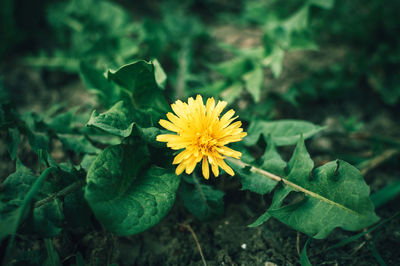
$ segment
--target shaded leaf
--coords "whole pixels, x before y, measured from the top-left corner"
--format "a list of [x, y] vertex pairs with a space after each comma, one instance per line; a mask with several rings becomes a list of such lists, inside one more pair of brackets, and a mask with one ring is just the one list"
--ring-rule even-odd
[[88, 126], [92, 126], [100, 129], [108, 133], [119, 136], [124, 137], [128, 137], [132, 132], [133, 124], [134, 126], [132, 111], [130, 107], [122, 101], [117, 102], [112, 108], [102, 114], [98, 114], [97, 111], [93, 111], [93, 112], [87, 124]]
[[142, 60], [122, 66], [117, 71], [108, 71], [108, 78], [132, 93], [133, 98], [136, 108], [152, 108], [163, 113], [168, 111], [169, 107], [156, 81], [154, 64]]
[[201, 184], [196, 180], [193, 184], [183, 183], [182, 184], [179, 191], [179, 195], [183, 202], [185, 206], [195, 217], [201, 221], [209, 220], [209, 219], [218, 217], [223, 213], [224, 207], [224, 203], [223, 198], [225, 194], [223, 191], [217, 190], [210, 186], [209, 185]]
[[300, 257], [300, 262], [301, 266], [312, 266], [312, 265], [309, 260], [307, 254], [307, 247], [310, 241], [310, 238], [308, 238], [301, 252]]
[[102, 71], [100, 71], [95, 68], [90, 64], [85, 62], [80, 62], [80, 76], [85, 86], [88, 90], [97, 94], [102, 101], [106, 107], [110, 107], [119, 101], [129, 98], [129, 94], [108, 80], [107, 79]]
[[34, 209], [32, 220], [33, 224], [32, 230], [40, 236], [46, 238], [54, 237], [60, 233], [63, 227], [63, 223], [64, 217], [61, 205], [61, 201], [55, 198], [54, 200], [41, 206]]
[[300, 191], [304, 194], [304, 198], [297, 202], [278, 208], [276, 203], [269, 209], [268, 213], [275, 218], [297, 230], [307, 234], [312, 237], [318, 239], [325, 238], [334, 228], [339, 227], [351, 231], [357, 231], [374, 223], [379, 220], [374, 211], [374, 207], [369, 197], [370, 191], [358, 169], [343, 161], [336, 161], [330, 162], [314, 170], [311, 177], [310, 175], [313, 164], [304, 145], [304, 141], [300, 139], [288, 165], [289, 173], [286, 179], [299, 187], [295, 187], [287, 184], [282, 188], [278, 188], [274, 195], [273, 202], [277, 202], [281, 205], [287, 191]]
[[131, 235], [139, 233], [158, 223], [167, 213], [174, 203], [176, 191], [180, 182], [180, 178], [171, 171], [153, 166], [149, 169], [145, 166], [149, 163], [148, 153], [144, 147], [139, 145], [135, 146], [118, 145], [106, 148], [96, 159], [90, 168], [87, 177], [87, 185], [85, 189], [85, 197], [96, 217], [105, 228], [119, 235]]
[[93, 145], [85, 136], [79, 135], [80, 136], [75, 135], [59, 134], [58, 137], [66, 150], [74, 151], [77, 154], [96, 154], [100, 152], [101, 150]]

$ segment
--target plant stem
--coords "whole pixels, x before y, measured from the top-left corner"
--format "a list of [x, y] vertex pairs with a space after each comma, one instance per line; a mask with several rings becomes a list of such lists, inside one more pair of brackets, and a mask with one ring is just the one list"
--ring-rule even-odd
[[269, 172], [259, 168], [254, 167], [239, 160], [231, 158], [227, 158], [226, 160], [230, 161], [230, 162], [235, 164], [242, 168], [249, 167], [250, 167], [250, 172], [256, 173], [278, 182], [282, 182], [287, 185], [298, 191], [302, 192], [312, 197], [316, 198], [325, 202], [331, 205], [338, 207], [354, 214], [358, 215], [360, 214], [342, 205], [322, 196], [304, 188], [286, 179]]
[[37, 208], [43, 205], [52, 201], [57, 198], [66, 196], [67, 195], [83, 187], [86, 183], [85, 181], [81, 180], [79, 180], [72, 184], [57, 192], [53, 194], [48, 197], [38, 201], [35, 203], [34, 207]]

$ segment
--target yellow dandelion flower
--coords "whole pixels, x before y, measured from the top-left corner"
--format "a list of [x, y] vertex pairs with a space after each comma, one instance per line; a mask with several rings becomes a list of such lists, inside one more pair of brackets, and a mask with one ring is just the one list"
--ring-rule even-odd
[[175, 114], [170, 112], [166, 115], [169, 121], [162, 119], [159, 121], [160, 125], [170, 131], [176, 132], [176, 134], [163, 134], [157, 136], [157, 141], [166, 142], [168, 147], [174, 150], [179, 150], [184, 149], [174, 159], [173, 164], [178, 164], [175, 174], [179, 175], [185, 170], [186, 174], [191, 174], [199, 162], [202, 161], [202, 170], [204, 178], [209, 179], [209, 164], [211, 165], [211, 169], [216, 177], [219, 175], [219, 166], [232, 176], [234, 172], [224, 161], [225, 157], [241, 158], [241, 153], [225, 146], [229, 143], [241, 141], [247, 134], [241, 127], [242, 123], [239, 121], [232, 123], [237, 117], [233, 117], [234, 113], [233, 109], [228, 111], [219, 119], [220, 114], [227, 104], [225, 101], [220, 101], [216, 104], [214, 98], [209, 98], [204, 106], [202, 96], [198, 95], [195, 100], [191, 96], [188, 100], [188, 104], [178, 100], [171, 106]]

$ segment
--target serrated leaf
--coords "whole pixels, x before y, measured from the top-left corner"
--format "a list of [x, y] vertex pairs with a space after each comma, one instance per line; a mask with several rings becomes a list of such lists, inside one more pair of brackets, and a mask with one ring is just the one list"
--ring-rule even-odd
[[16, 128], [10, 128], [8, 129], [7, 142], [7, 148], [9, 153], [12, 160], [16, 160], [15, 159], [17, 155], [18, 148], [20, 141], [20, 134], [18, 129]]
[[87, 124], [88, 126], [92, 126], [100, 129], [108, 133], [119, 136], [124, 137], [128, 137], [132, 132], [133, 124], [134, 126], [132, 111], [130, 107], [122, 101], [118, 101], [111, 109], [99, 115], [97, 111], [93, 111], [93, 112]]
[[[301, 138], [288, 165], [289, 173], [286, 179], [295, 185], [286, 184], [283, 188], [278, 188], [274, 195], [273, 206], [267, 211], [270, 215], [297, 230], [307, 234], [312, 237], [318, 239], [325, 238], [334, 228], [339, 227], [351, 231], [356, 231], [375, 223], [379, 219], [374, 212], [374, 207], [369, 197], [369, 189], [358, 169], [343, 161], [333, 161], [315, 169], [310, 176], [313, 164], [304, 146], [304, 142]], [[287, 194], [288, 190], [293, 191], [299, 191], [305, 194], [303, 200], [278, 208]]]
[[289, 120], [267, 121], [256, 120], [256, 121], [251, 122], [248, 131], [248, 136], [244, 140], [244, 145], [250, 146], [255, 145], [262, 134], [264, 138], [266, 142], [269, 134], [274, 139], [274, 143], [278, 146], [292, 145], [296, 143], [299, 139], [302, 134], [306, 140], [311, 137], [323, 129], [325, 128], [306, 121], [296, 120]]
[[[336, 161], [330, 162], [312, 171], [313, 163], [305, 147], [303, 138], [300, 138], [292, 157], [288, 164], [288, 173], [285, 178], [275, 176], [274, 180], [279, 181], [283, 184], [278, 186], [274, 193], [273, 201], [268, 211], [256, 220], [250, 227], [259, 225], [268, 220], [271, 216], [297, 230], [307, 234], [312, 237], [319, 239], [324, 238], [334, 229], [338, 227], [351, 231], [357, 231], [374, 223], [379, 220], [374, 211], [374, 207], [369, 197], [369, 188], [366, 184], [359, 170], [344, 161]], [[281, 206], [290, 193], [296, 196], [295, 201], [285, 206]], [[262, 170], [251, 167], [251, 170], [259, 173], [266, 178], [272, 178], [271, 173], [261, 172]]]
[[153, 166], [149, 169], [146, 167], [149, 161], [147, 152], [144, 146], [137, 146], [117, 145], [106, 148], [96, 159], [90, 168], [87, 177], [87, 185], [85, 188], [85, 197], [96, 217], [106, 229], [119, 235], [131, 235], [139, 233], [158, 223], [167, 213], [174, 203], [176, 191], [179, 185], [180, 178], [171, 171]]
[[224, 205], [223, 198], [225, 194], [223, 191], [217, 190], [208, 185], [198, 183], [200, 182], [195, 182], [191, 185], [187, 183], [183, 183], [179, 191], [179, 195], [183, 202], [185, 206], [195, 217], [201, 221], [204, 221], [221, 215], [224, 209]]
[[132, 92], [133, 99], [135, 103], [135, 107], [142, 108], [152, 108], [155, 110], [162, 112], [167, 112], [169, 107], [156, 81], [154, 64], [142, 60], [122, 66], [117, 71], [108, 71], [108, 78], [129, 91]]
[[253, 70], [245, 75], [244, 74], [244, 79], [247, 91], [251, 94], [255, 102], [259, 102], [261, 95], [261, 90], [263, 82], [264, 75], [263, 74], [263, 70], [261, 66], [258, 66]]

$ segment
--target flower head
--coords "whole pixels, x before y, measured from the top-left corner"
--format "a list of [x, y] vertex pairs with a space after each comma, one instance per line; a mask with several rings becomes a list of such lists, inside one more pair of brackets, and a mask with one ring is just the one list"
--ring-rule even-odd
[[229, 110], [220, 118], [220, 114], [227, 104], [225, 101], [220, 101], [216, 104], [214, 98], [209, 98], [204, 106], [202, 96], [198, 95], [195, 100], [191, 97], [188, 100], [188, 104], [178, 100], [171, 106], [175, 114], [170, 112], [166, 115], [169, 121], [162, 119], [159, 121], [160, 125], [177, 134], [163, 134], [157, 136], [157, 141], [166, 142], [168, 147], [174, 150], [179, 150], [184, 149], [174, 159], [173, 164], [178, 164], [175, 174], [180, 175], [184, 170], [188, 174], [192, 173], [198, 163], [202, 160], [202, 170], [204, 178], [209, 179], [209, 164], [211, 165], [211, 169], [216, 177], [219, 175], [219, 166], [229, 174], [233, 176], [234, 172], [224, 161], [225, 157], [241, 158], [241, 153], [225, 146], [229, 143], [241, 141], [247, 134], [241, 127], [242, 123], [239, 121], [232, 123], [237, 117], [233, 117], [235, 111]]

